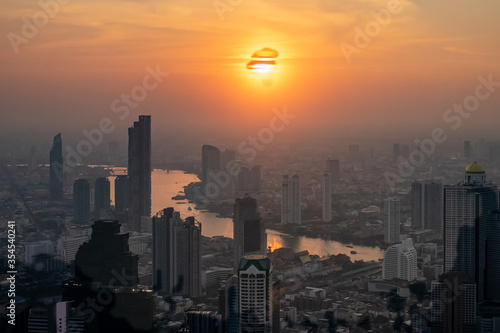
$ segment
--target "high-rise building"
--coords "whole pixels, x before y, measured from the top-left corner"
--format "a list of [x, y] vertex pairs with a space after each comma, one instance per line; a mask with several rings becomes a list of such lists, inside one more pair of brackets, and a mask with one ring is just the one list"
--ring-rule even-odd
[[433, 182], [422, 182], [416, 181], [412, 183], [412, 224], [414, 228], [421, 229], [431, 229], [437, 231], [442, 231], [443, 201], [443, 188], [442, 184]]
[[153, 288], [159, 293], [165, 295], [180, 295], [190, 297], [198, 297], [201, 293], [201, 224], [192, 217], [189, 217], [184, 221], [180, 218], [180, 214], [170, 207], [160, 212], [153, 219]]
[[384, 280], [400, 279], [408, 281], [412, 281], [417, 278], [417, 252], [413, 245], [413, 239], [409, 238], [402, 241], [402, 243], [390, 246], [385, 252], [382, 270], [382, 276]]
[[464, 182], [457, 185], [444, 186], [444, 256], [445, 272], [454, 272], [468, 275], [476, 285], [477, 289], [476, 293], [478, 301], [482, 301], [488, 297], [485, 281], [492, 280], [497, 280], [500, 272], [488, 271], [486, 263], [490, 259], [487, 252], [488, 237], [496, 219], [494, 212], [498, 209], [498, 189], [494, 184], [486, 182], [486, 172], [480, 165], [474, 162], [466, 168]]
[[384, 239], [385, 243], [390, 244], [400, 243], [400, 198], [390, 197], [384, 200]]
[[179, 281], [180, 285], [176, 293], [176, 294], [190, 297], [197, 297], [201, 295], [201, 224], [192, 217], [188, 217], [185, 221], [177, 224], [174, 227], [176, 249], [175, 256], [177, 281]]
[[322, 182], [322, 218], [324, 222], [328, 222], [331, 221], [332, 217], [332, 211], [331, 207], [332, 203], [332, 178], [330, 173], [326, 173], [323, 175]]
[[464, 158], [471, 158], [472, 156], [472, 151], [471, 142], [469, 141], [464, 141], [464, 154], [463, 152]]
[[214, 181], [211, 176], [211, 172], [212, 173], [218, 172], [221, 168], [221, 152], [217, 147], [209, 145], [202, 145], [202, 169], [201, 180], [205, 190], [207, 184], [215, 182]]
[[282, 191], [281, 214], [281, 223], [285, 224], [292, 223], [297, 224], [301, 222], [301, 201], [300, 180], [299, 176], [295, 175], [291, 177], [285, 174], [282, 184]]
[[223, 328], [221, 315], [215, 312], [207, 311], [194, 311], [190, 310], [185, 313], [185, 320], [187, 329], [189, 333], [223, 333]]
[[130, 196], [129, 188], [130, 184], [129, 176], [125, 175], [120, 175], [115, 178], [115, 213], [121, 213], [125, 212], [128, 208], [128, 204]]
[[63, 199], [63, 165], [62, 144], [62, 140], [60, 132], [54, 138], [52, 147], [50, 151], [50, 199], [55, 201]]
[[58, 302], [45, 306], [39, 305], [29, 309], [27, 319], [27, 330], [21, 332], [34, 333], [46, 332], [63, 333], [92, 333], [96, 332], [96, 320], [88, 313], [82, 312], [78, 312], [77, 309], [73, 308], [71, 302]]
[[234, 260], [235, 268], [237, 268], [242, 257], [247, 255], [256, 254], [265, 255], [267, 250], [267, 239], [264, 225], [257, 210], [257, 200], [247, 195], [244, 198], [235, 200], [234, 209], [233, 225], [234, 253]]
[[24, 260], [26, 264], [31, 264], [35, 262], [36, 256], [40, 255], [41, 254], [53, 254], [54, 252], [54, 248], [53, 243], [49, 240], [45, 240], [43, 241], [34, 242], [26, 243], [25, 246], [25, 258]]
[[267, 257], [259, 255], [250, 255], [242, 258], [239, 264], [238, 270], [239, 290], [238, 294], [239, 298], [239, 332], [256, 332], [269, 333], [273, 331], [273, 301], [278, 304], [277, 300], [273, 300], [273, 294], [272, 266], [271, 261]]
[[238, 293], [239, 291], [238, 276], [234, 275], [222, 282], [220, 286], [218, 295], [219, 299], [219, 307], [218, 312], [222, 315], [223, 327], [223, 331], [229, 333], [238, 333], [239, 323], [238, 325], [239, 311], [239, 300]]
[[326, 172], [331, 174], [332, 183], [338, 183], [340, 179], [340, 161], [337, 159], [327, 159], [326, 162]]
[[110, 198], [110, 184], [109, 180], [105, 177], [100, 177], [95, 180], [94, 195], [95, 193], [94, 202], [94, 216], [98, 219], [109, 218], [110, 206], [111, 199]]
[[141, 115], [138, 121], [134, 122], [134, 126], [128, 129], [129, 138], [128, 155], [128, 175], [130, 182], [130, 197], [129, 210], [128, 229], [136, 231], [140, 231], [140, 222], [142, 216], [151, 217], [151, 116]]
[[153, 289], [160, 294], [167, 295], [171, 295], [175, 292], [177, 284], [176, 277], [175, 252], [175, 241], [174, 226], [181, 222], [180, 214], [170, 207], [165, 209], [157, 214], [153, 219], [153, 231], [152, 235], [153, 239]]
[[89, 182], [85, 179], [78, 179], [74, 182], [73, 189], [74, 211], [74, 221], [77, 223], [87, 223], [90, 218], [90, 187]]
[[85, 235], [74, 237], [62, 236], [57, 242], [57, 255], [65, 262], [69, 264], [74, 261], [79, 248], [81, 245], [89, 240], [89, 237]]

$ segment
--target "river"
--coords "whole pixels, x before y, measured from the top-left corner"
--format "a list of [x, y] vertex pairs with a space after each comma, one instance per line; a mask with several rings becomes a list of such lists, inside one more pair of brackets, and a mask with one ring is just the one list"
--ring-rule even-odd
[[[190, 203], [186, 200], [172, 200], [172, 196], [183, 195], [183, 188], [191, 182], [200, 181], [196, 175], [177, 170], [171, 170], [168, 172], [165, 170], [155, 169], [152, 173], [152, 210], [153, 214], [167, 207], [174, 207], [175, 210], [180, 212], [182, 217], [193, 216], [202, 224], [202, 235], [209, 237], [220, 235], [232, 238], [233, 234], [233, 226], [232, 219], [219, 217], [214, 213], [202, 210], [196, 210], [193, 203]], [[320, 256], [344, 253], [351, 257], [352, 260], [363, 260], [368, 261], [383, 258], [384, 251], [377, 247], [372, 247], [360, 246], [333, 241], [307, 237], [303, 236], [295, 236], [281, 233], [277, 231], [268, 229], [267, 231], [267, 238], [268, 245], [274, 249], [282, 247], [289, 247], [297, 251], [307, 250], [311, 254], [316, 254]], [[126, 174], [126, 168], [114, 167], [112, 169], [114, 175]], [[109, 177], [111, 184], [111, 196], [113, 202], [114, 200], [114, 176]], [[350, 251], [356, 251], [356, 254], [351, 254]]]

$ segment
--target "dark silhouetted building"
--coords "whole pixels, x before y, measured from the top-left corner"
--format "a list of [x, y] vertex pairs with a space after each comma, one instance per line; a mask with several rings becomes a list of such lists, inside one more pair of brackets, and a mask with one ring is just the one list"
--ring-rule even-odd
[[185, 313], [185, 319], [186, 327], [189, 333], [223, 333], [223, 328], [221, 315], [211, 311], [194, 311], [190, 310]]
[[412, 224], [415, 229], [431, 229], [437, 231], [442, 231], [443, 201], [443, 187], [441, 183], [427, 182], [419, 182], [417, 181], [412, 183]]
[[129, 188], [130, 184], [129, 177], [126, 175], [120, 175], [115, 178], [115, 213], [123, 213], [128, 209], [128, 205], [130, 194]]
[[176, 249], [175, 256], [177, 281], [182, 281], [176, 293], [178, 295], [182, 295], [188, 297], [198, 297], [201, 293], [201, 224], [192, 217], [188, 217], [184, 222], [180, 221], [174, 227]]
[[50, 151], [50, 199], [55, 201], [63, 199], [63, 165], [62, 144], [62, 140], [60, 132], [54, 138], [52, 147]]
[[300, 180], [299, 176], [295, 175], [291, 177], [285, 174], [282, 184], [282, 190], [281, 213], [281, 223], [284, 224], [290, 224], [288, 223], [299, 224], [301, 221], [301, 197]]
[[151, 116], [141, 115], [138, 121], [134, 122], [134, 126], [128, 129], [129, 138], [128, 155], [128, 175], [130, 182], [130, 201], [129, 210], [128, 229], [136, 231], [140, 231], [141, 221], [142, 216], [151, 217]]
[[109, 180], [105, 177], [101, 177], [96, 179], [95, 183], [94, 192], [94, 214], [97, 219], [109, 218], [110, 206], [110, 184]]
[[254, 254], [265, 255], [267, 250], [267, 239], [264, 225], [257, 210], [257, 200], [247, 195], [244, 198], [235, 200], [234, 208], [233, 227], [234, 251], [234, 260], [235, 268], [237, 268], [242, 257], [248, 255]]
[[74, 182], [73, 189], [74, 211], [74, 219], [76, 223], [87, 223], [90, 218], [90, 187], [89, 182], [85, 179], [78, 179]]

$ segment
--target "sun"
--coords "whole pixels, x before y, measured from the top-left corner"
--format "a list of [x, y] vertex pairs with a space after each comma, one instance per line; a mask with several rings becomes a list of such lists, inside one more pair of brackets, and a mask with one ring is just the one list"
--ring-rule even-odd
[[270, 48], [264, 48], [257, 51], [252, 54], [251, 59], [247, 64], [246, 67], [248, 69], [256, 76], [266, 76], [272, 74], [277, 68], [277, 64], [276, 60], [278, 56], [278, 51], [274, 50]]

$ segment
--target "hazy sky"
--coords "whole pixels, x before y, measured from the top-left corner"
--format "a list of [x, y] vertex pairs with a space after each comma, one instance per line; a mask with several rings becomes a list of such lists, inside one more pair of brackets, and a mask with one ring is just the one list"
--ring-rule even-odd
[[[152, 114], [155, 132], [190, 134], [197, 130], [206, 135], [247, 133], [268, 125], [273, 108], [287, 106], [289, 112], [297, 115], [290, 125], [290, 133], [306, 132], [359, 134], [388, 132], [390, 136], [419, 131], [424, 134], [436, 127], [451, 127], [442, 118], [446, 110], [475, 92], [479, 75], [500, 81], [500, 4], [498, 0], [469, 1], [459, 0], [403, 0], [396, 8], [390, 1], [368, 0], [243, 0], [127, 0], [71, 0], [59, 6], [45, 24], [41, 7], [35, 0], [2, 0], [0, 15], [0, 56], [1, 62], [0, 105], [2, 133], [51, 132], [75, 133], [96, 127], [102, 118], [110, 118], [117, 129], [112, 135], [126, 136], [125, 130], [141, 114]], [[475, 132], [479, 135], [494, 135], [500, 121], [500, 87], [454, 132], [459, 136]], [[148, 67], [169, 73], [157, 87], [147, 92], [147, 97], [121, 119], [112, 109], [113, 102], [143, 83]], [[275, 48], [279, 53], [276, 71], [265, 82], [245, 68], [252, 54], [263, 47]], [[357, 32], [368, 28], [372, 36], [369, 45], [354, 42]], [[373, 12], [397, 8], [397, 12], [377, 24]], [[349, 44], [357, 49], [348, 62], [340, 46]], [[34, 14], [39, 20], [38, 32], [30, 31], [22, 19], [32, 22]]]

